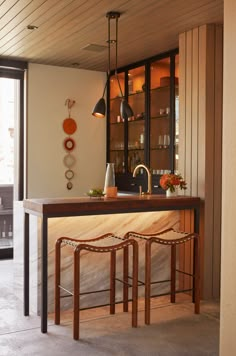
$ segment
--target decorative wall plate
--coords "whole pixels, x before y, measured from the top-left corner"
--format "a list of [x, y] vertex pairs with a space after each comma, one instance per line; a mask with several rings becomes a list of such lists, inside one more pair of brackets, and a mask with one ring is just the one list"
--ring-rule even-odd
[[67, 189], [70, 190], [71, 190], [73, 186], [72, 182], [68, 182], [67, 185]]
[[71, 138], [66, 138], [64, 141], [64, 148], [69, 151], [72, 151], [74, 149], [75, 145], [75, 141]]
[[70, 168], [71, 167], [74, 165], [76, 160], [74, 156], [70, 154], [66, 154], [68, 155], [65, 155], [63, 161], [66, 167]]
[[65, 177], [69, 180], [71, 180], [74, 176], [74, 172], [72, 170], [68, 169], [65, 173]]
[[66, 134], [70, 135], [74, 133], [76, 131], [77, 127], [76, 121], [72, 118], [66, 118], [63, 122], [63, 129]]

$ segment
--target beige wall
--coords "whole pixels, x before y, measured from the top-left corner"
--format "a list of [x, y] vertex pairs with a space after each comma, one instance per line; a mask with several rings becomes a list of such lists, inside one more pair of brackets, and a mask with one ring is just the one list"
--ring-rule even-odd
[[236, 280], [235, 276], [236, 266], [236, 259], [235, 255], [236, 249], [236, 234], [235, 221], [236, 217], [235, 213], [236, 209], [236, 187], [235, 183], [236, 169], [236, 76], [236, 69], [235, 65], [236, 51], [235, 37], [236, 31], [236, 4], [235, 0], [224, 0], [224, 88], [223, 99], [224, 103], [223, 108], [223, 161], [222, 208], [222, 256], [221, 301], [220, 338], [220, 356], [227, 356], [236, 355], [236, 339], [235, 335], [236, 313]]
[[[91, 114], [93, 107], [102, 94], [106, 77], [105, 73], [76, 69], [34, 64], [29, 64], [28, 77], [28, 87], [27, 144], [28, 148], [27, 165], [27, 176], [28, 198], [82, 196], [92, 187], [103, 187], [105, 172], [106, 150], [106, 119], [95, 119]], [[78, 127], [76, 133], [72, 136], [76, 142], [76, 147], [73, 153], [76, 158], [76, 163], [73, 168], [75, 175], [72, 181], [73, 185], [72, 191], [66, 188], [67, 181], [64, 175], [67, 168], [64, 166], [63, 159], [66, 153], [63, 147], [63, 141], [67, 137], [62, 128], [63, 121], [68, 115], [67, 108], [65, 102], [67, 98], [74, 99], [76, 103], [71, 112], [71, 117], [75, 119]]]

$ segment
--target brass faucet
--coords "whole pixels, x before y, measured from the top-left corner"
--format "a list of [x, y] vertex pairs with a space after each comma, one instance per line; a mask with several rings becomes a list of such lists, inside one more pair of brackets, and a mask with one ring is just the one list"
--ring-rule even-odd
[[147, 166], [144, 165], [144, 164], [140, 164], [136, 166], [133, 172], [133, 177], [136, 177], [137, 171], [141, 168], [145, 169], [147, 173], [148, 177], [148, 188], [146, 193], [144, 194], [152, 194], [152, 176], [150, 171]]

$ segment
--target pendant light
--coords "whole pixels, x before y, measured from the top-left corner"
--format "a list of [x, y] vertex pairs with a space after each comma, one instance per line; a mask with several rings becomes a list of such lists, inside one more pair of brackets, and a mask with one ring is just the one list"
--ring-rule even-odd
[[[126, 100], [122, 91], [119, 79], [117, 72], [118, 62], [118, 20], [120, 16], [120, 14], [121, 13], [112, 11], [105, 14], [108, 19], [108, 66], [107, 79], [103, 93], [103, 96], [99, 100], [95, 106], [93, 110], [92, 115], [98, 118], [104, 118], [106, 113], [106, 106], [104, 97], [108, 81], [110, 78], [110, 65], [111, 59], [110, 61], [111, 53], [111, 44], [115, 43], [116, 47], [116, 51], [115, 52], [116, 56], [115, 67], [115, 77], [118, 83], [121, 98], [122, 98], [120, 109], [120, 114], [122, 118], [126, 120], [134, 115], [132, 109]], [[116, 36], [115, 40], [112, 40], [110, 35], [111, 29], [110, 23], [111, 19], [115, 19], [116, 21]]]

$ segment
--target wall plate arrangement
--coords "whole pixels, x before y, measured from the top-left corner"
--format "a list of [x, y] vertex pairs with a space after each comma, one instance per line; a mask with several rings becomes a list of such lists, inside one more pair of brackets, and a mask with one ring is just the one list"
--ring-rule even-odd
[[66, 152], [66, 154], [64, 157], [63, 162], [67, 169], [65, 172], [65, 177], [67, 180], [67, 184], [66, 186], [69, 191], [73, 188], [73, 183], [70, 181], [72, 180], [74, 176], [74, 172], [71, 168], [75, 165], [76, 161], [75, 157], [71, 152], [74, 150], [75, 146], [75, 140], [70, 136], [75, 133], [77, 129], [77, 125], [75, 120], [71, 117], [71, 108], [75, 105], [75, 101], [70, 99], [66, 99], [65, 104], [67, 106], [68, 112], [68, 116], [63, 122], [63, 131], [69, 136], [64, 139], [63, 146]]
[[70, 137], [68, 139], [67, 137], [64, 141], [64, 148], [68, 151], [72, 151], [74, 149], [75, 145], [75, 141]]

